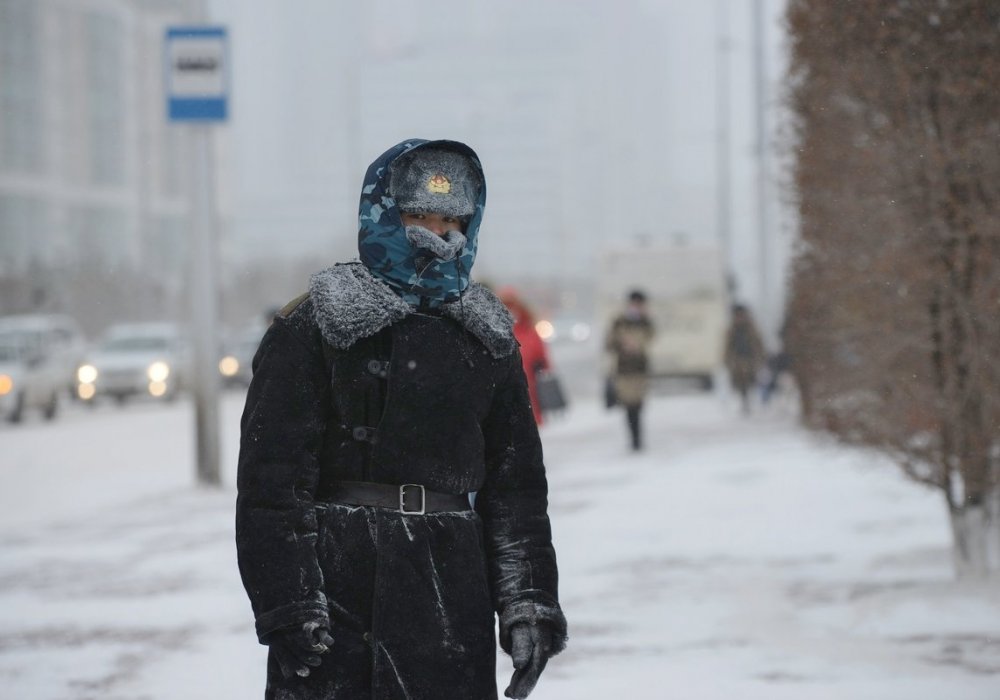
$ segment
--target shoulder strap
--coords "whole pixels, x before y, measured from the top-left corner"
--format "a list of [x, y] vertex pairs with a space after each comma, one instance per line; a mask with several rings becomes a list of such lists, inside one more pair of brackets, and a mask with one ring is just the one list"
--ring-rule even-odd
[[282, 318], [286, 318], [309, 296], [309, 292], [305, 292], [290, 301], [275, 314]]

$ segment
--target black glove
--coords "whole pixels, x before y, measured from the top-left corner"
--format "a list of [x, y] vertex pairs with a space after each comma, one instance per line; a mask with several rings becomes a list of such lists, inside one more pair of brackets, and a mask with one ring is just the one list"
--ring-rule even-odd
[[528, 696], [535, 686], [548, 661], [553, 645], [552, 630], [544, 624], [533, 624], [521, 623], [512, 627], [510, 632], [511, 644], [511, 656], [515, 670], [510, 683], [505, 692], [506, 697], [522, 700]]
[[321, 662], [320, 654], [327, 653], [334, 642], [327, 627], [321, 623], [309, 622], [301, 625], [277, 630], [269, 635], [267, 642], [274, 654], [283, 675], [287, 680], [295, 676], [304, 677], [309, 675], [311, 667], [318, 667]]

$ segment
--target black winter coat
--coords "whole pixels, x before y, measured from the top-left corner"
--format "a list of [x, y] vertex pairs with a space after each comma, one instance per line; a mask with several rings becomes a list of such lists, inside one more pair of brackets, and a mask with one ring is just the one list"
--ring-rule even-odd
[[[313, 277], [310, 294], [278, 315], [259, 346], [242, 422], [236, 536], [241, 574], [256, 616], [257, 633], [264, 644], [273, 630], [310, 621], [329, 622], [335, 645], [308, 677], [285, 680], [271, 654], [266, 698], [314, 700], [335, 698], [496, 699], [494, 613], [499, 615], [501, 645], [509, 652], [511, 626], [520, 622], [549, 624], [555, 632], [557, 651], [565, 645], [566, 624], [557, 600], [557, 570], [547, 514], [547, 488], [541, 448], [509, 315], [492, 293], [474, 284], [459, 304], [446, 305], [440, 314], [415, 313], [360, 264], [338, 265]], [[424, 484], [427, 489], [455, 494], [475, 493], [475, 510], [410, 516], [384, 508], [347, 506], [326, 500], [337, 480]]]

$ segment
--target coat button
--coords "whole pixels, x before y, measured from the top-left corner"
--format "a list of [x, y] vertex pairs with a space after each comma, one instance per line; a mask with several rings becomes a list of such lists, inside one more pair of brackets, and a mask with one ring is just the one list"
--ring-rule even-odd
[[388, 361], [373, 360], [368, 360], [366, 367], [368, 372], [383, 379], [387, 377], [389, 365]]
[[364, 441], [368, 439], [370, 435], [371, 431], [368, 427], [360, 426], [353, 428], [352, 435], [354, 439], [360, 441]]

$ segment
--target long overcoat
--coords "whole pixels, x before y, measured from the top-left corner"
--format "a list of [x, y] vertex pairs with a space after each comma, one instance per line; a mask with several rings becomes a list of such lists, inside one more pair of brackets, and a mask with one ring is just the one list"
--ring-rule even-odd
[[727, 331], [725, 345], [725, 364], [729, 373], [732, 385], [738, 392], [746, 392], [752, 387], [765, 360], [764, 346], [759, 333], [753, 322], [747, 315], [734, 320]]
[[[317, 700], [346, 698], [475, 700], [495, 698], [495, 624], [498, 616], [500, 645], [509, 652], [511, 625], [543, 622], [554, 630], [557, 652], [566, 642], [566, 624], [558, 602], [556, 564], [547, 511], [547, 487], [542, 452], [509, 313], [492, 293], [473, 282], [460, 299], [435, 311], [417, 312], [360, 263], [348, 263], [314, 274], [308, 295], [288, 305], [275, 319], [259, 346], [242, 422], [236, 532], [240, 571], [254, 611], [258, 636], [264, 644], [275, 630], [309, 621], [329, 622], [334, 645], [307, 678], [283, 679], [272, 653], [269, 659], [266, 698]], [[341, 480], [422, 485], [433, 491], [471, 495], [475, 510], [411, 515], [393, 509], [339, 504], [329, 497], [334, 484]]]
[[613, 377], [615, 393], [618, 402], [627, 407], [641, 405], [647, 393], [649, 382], [648, 378], [649, 368], [648, 352], [654, 336], [652, 323], [647, 316], [631, 317], [623, 314], [614, 319], [606, 337], [606, 350], [611, 353], [614, 372]]

